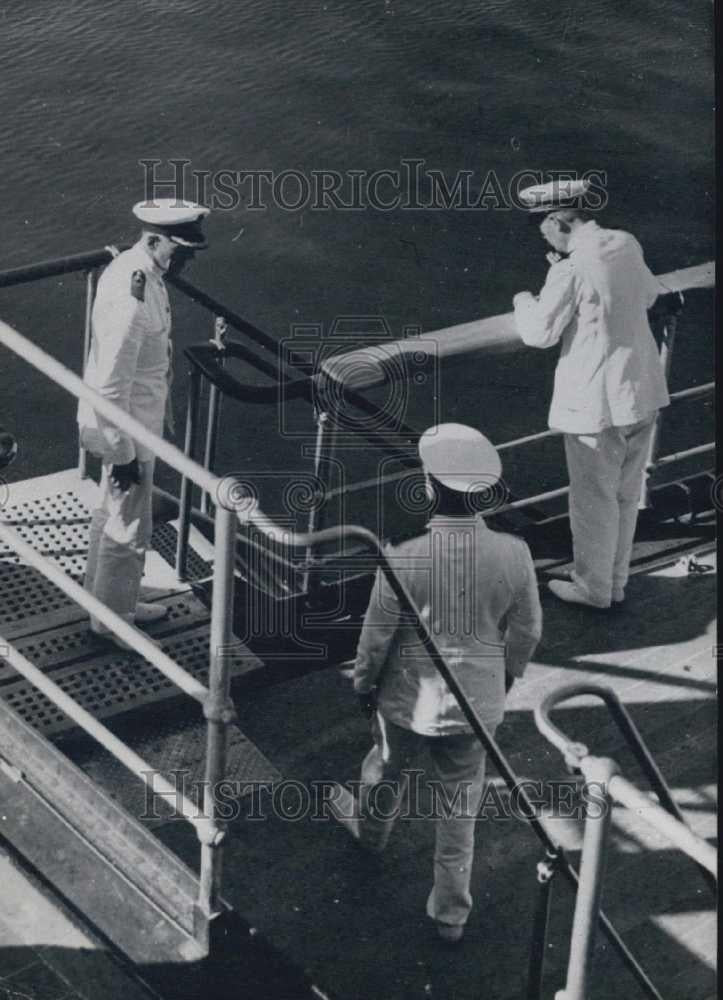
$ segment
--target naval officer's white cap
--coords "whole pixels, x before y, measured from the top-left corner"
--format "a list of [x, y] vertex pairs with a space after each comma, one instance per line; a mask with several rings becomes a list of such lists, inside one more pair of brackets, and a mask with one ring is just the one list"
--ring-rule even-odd
[[582, 200], [590, 186], [590, 182], [584, 179], [565, 180], [557, 179], [544, 184], [534, 185], [521, 190], [518, 195], [521, 206], [530, 213], [552, 212], [560, 209], [572, 207], [581, 207]]
[[167, 236], [173, 243], [193, 249], [205, 249], [208, 245], [201, 226], [202, 219], [210, 213], [210, 209], [197, 203], [173, 198], [165, 198], [138, 202], [133, 207], [132, 212], [147, 228]]
[[455, 423], [444, 423], [429, 428], [421, 437], [419, 443], [419, 456], [426, 472], [449, 489], [459, 492], [472, 493], [487, 490], [500, 479], [502, 468], [500, 457], [494, 445], [479, 431], [466, 425]]

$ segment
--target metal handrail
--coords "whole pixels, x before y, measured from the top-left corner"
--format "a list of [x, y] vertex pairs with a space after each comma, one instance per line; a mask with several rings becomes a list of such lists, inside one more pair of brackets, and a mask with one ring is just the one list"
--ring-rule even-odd
[[[383, 345], [382, 349], [371, 347], [332, 357], [325, 364], [325, 374], [334, 382], [333, 366], [337, 364], [355, 373], [372, 370], [369, 365], [348, 365], [354, 355], [363, 355], [366, 361], [379, 357], [380, 363], [389, 361], [389, 350], [418, 351], [424, 347], [425, 340], [444, 343], [446, 352], [450, 357], [480, 347], [480, 336], [484, 341], [485, 350], [495, 352], [522, 349], [524, 345], [516, 333], [510, 314], [502, 314]], [[220, 319], [251, 338], [257, 344], [274, 355], [276, 363], [271, 364], [241, 345], [237, 345], [239, 354], [265, 374], [275, 376], [286, 388], [302, 394], [306, 380], [313, 381], [308, 375], [299, 379], [297, 368], [284, 362], [278, 355], [278, 341], [181, 276], [168, 275], [167, 280], [186, 296], [214, 313], [217, 323]], [[94, 292], [93, 269], [108, 263], [116, 253], [116, 248], [104, 248], [0, 272], [0, 287], [7, 287], [63, 273], [86, 270], [87, 280], [84, 365], [90, 338], [90, 309]], [[715, 266], [712, 261], [657, 276], [659, 282], [671, 291], [712, 288], [715, 283]], [[655, 443], [651, 441], [651, 453], [646, 468], [646, 476], [656, 469], [713, 450], [715, 444], [709, 443], [654, 460]], [[565, 496], [569, 491], [569, 486], [556, 489], [504, 504], [493, 512], [501, 515]], [[266, 401], [274, 388], [247, 386], [225, 375], [223, 389], [239, 388], [239, 398], [245, 397], [250, 401]], [[209, 397], [209, 418], [214, 413], [208, 429], [205, 453], [206, 469], [215, 450], [217, 399]], [[557, 431], [547, 430], [499, 444], [497, 449], [503, 451], [557, 436]], [[671, 395], [671, 402], [696, 397], [712, 390], [713, 382], [705, 386], [691, 387]], [[373, 404], [347, 387], [345, 398], [368, 413], [380, 413]], [[382, 439], [383, 446], [397, 453], [404, 467], [414, 469], [415, 459], [390, 446], [390, 440]], [[395, 436], [415, 441], [420, 435], [410, 427], [400, 427]], [[200, 366], [213, 385], [220, 366]], [[663, 365], [669, 367], [672, 353], [672, 341], [664, 345]], [[82, 477], [86, 474], [86, 452], [80, 448], [79, 469]], [[208, 510], [208, 492], [202, 492], [202, 510]], [[182, 516], [181, 535], [188, 530]], [[402, 473], [390, 476], [389, 482], [402, 477]], [[362, 487], [352, 484], [347, 490], [357, 491]], [[213, 360], [206, 351], [205, 361]], [[192, 358], [195, 365], [202, 359]], [[398, 364], [392, 371], [399, 373]], [[647, 496], [647, 485], [642, 494]]]
[[[501, 354], [525, 349], [525, 345], [518, 334], [513, 313], [506, 313], [378, 345], [372, 345], [344, 354], [337, 354], [328, 359], [323, 366], [325, 374], [331, 379], [357, 390], [367, 389], [384, 384], [404, 371], [404, 366], [399, 364], [399, 358], [422, 351], [450, 361], [470, 353], [484, 353]], [[670, 291], [712, 288], [715, 284], [715, 263], [705, 263], [656, 276], [661, 285]]]
[[[556, 993], [556, 1000], [587, 1000], [594, 950], [596, 925], [599, 918], [603, 879], [612, 815], [612, 802], [616, 801], [630, 809], [695, 861], [708, 879], [717, 880], [717, 856], [714, 848], [690, 830], [676, 804], [664, 779], [627, 710], [613, 690], [598, 684], [568, 684], [550, 693], [534, 711], [537, 728], [562, 754], [569, 768], [580, 771], [589, 785], [593, 785], [602, 792], [603, 802], [596, 801], [594, 810], [589, 809], [586, 815], [579, 883], [575, 907], [565, 989]], [[579, 695], [593, 695], [601, 698], [608, 708], [657, 793], [662, 805], [658, 805], [621, 775], [615, 760], [590, 755], [586, 745], [571, 739], [549, 719], [552, 708]], [[540, 930], [541, 940], [536, 943], [544, 949], [546, 925]]]
[[[107, 247], [77, 254], [54, 258], [28, 265], [0, 271], [0, 288], [10, 287], [64, 274], [89, 270], [106, 265], [113, 259], [114, 251]], [[123, 250], [128, 248], [130, 244], [121, 244], [118, 249]]]
[[207, 688], [191, 674], [182, 668], [142, 632], [131, 625], [121, 616], [109, 608], [25, 541], [19, 533], [0, 520], [0, 538], [28, 564], [34, 568], [76, 603], [98, 620], [141, 655], [181, 690], [200, 703], [205, 704], [209, 693]]
[[152, 453], [191, 480], [202, 489], [215, 494], [222, 480], [195, 462], [188, 459], [180, 449], [147, 429], [144, 425], [118, 406], [104, 398], [84, 383], [76, 374], [0, 319], [0, 342], [6, 347], [77, 398], [86, 402], [98, 413], [137, 442], [148, 448]]
[[[218, 496], [218, 505], [234, 511], [240, 523], [254, 527], [271, 541], [293, 547], [312, 549], [331, 543], [343, 543], [351, 539], [362, 543], [370, 550], [373, 562], [380, 569], [398, 600], [402, 614], [409, 616], [424, 649], [448, 687], [476, 738], [480, 741], [508, 788], [518, 796], [525, 816], [548, 853], [556, 858], [556, 864], [573, 886], [578, 887], [579, 875], [567, 859], [564, 850], [552, 837], [542, 822], [537, 809], [497, 743], [482, 720], [477, 710], [468, 700], [453, 668], [444, 659], [417, 605], [391, 564], [378, 537], [372, 532], [360, 526], [339, 526], [312, 532], [294, 532], [277, 524], [260, 510], [256, 499], [244, 493], [243, 480], [228, 476]], [[661, 1000], [660, 994], [605, 914], [599, 910], [599, 921], [604, 931], [642, 987], [653, 1000]]]
[[[198, 941], [207, 952], [210, 948], [212, 919], [222, 908], [220, 897], [221, 851], [223, 828], [214, 793], [225, 776], [228, 724], [235, 718], [229, 692], [230, 680], [227, 652], [233, 645], [232, 627], [236, 531], [234, 513], [217, 504], [215, 516], [214, 549], [214, 589], [211, 611], [209, 684], [206, 690], [145, 637], [27, 545], [13, 529], [0, 525], [0, 534], [18, 553], [75, 601], [102, 621], [107, 627], [187, 692], [202, 701], [207, 725], [206, 769], [202, 818], [206, 822], [196, 825], [201, 851], [196, 933]], [[129, 414], [88, 387], [75, 374], [4, 322], [0, 321], [0, 342], [43, 374], [77, 398], [86, 401], [92, 408], [202, 489], [215, 495], [222, 481], [187, 457], [177, 448], [151, 432]], [[107, 750], [135, 773], [139, 762], [125, 754], [103, 726], [92, 733]], [[81, 707], [63, 697], [63, 707], [84, 729], [88, 721]], [[57, 695], [62, 692], [46, 685], [45, 692], [59, 704]], [[23, 663], [15, 657], [15, 662], [25, 669]]]
[[6, 639], [0, 636], [0, 646], [3, 651], [3, 658], [79, 726], [111, 753], [133, 774], [153, 791], [173, 798], [177, 811], [196, 828], [200, 840], [215, 840], [220, 831], [210, 818], [200, 813], [199, 807], [179, 791], [177, 786], [168, 781], [147, 762], [132, 750], [54, 682], [28, 660]]
[[639, 790], [636, 786], [621, 775], [614, 775], [608, 784], [608, 792], [613, 799], [633, 812], [687, 855], [717, 880], [717, 853], [715, 848], [697, 835], [683, 822], [681, 822]]
[[680, 824], [685, 826], [685, 820], [661, 772], [627, 709], [613, 689], [592, 683], [577, 683], [562, 686], [549, 693], [534, 710], [535, 722], [540, 733], [559, 750], [571, 768], [581, 768], [583, 760], [590, 755], [586, 744], [570, 740], [551, 720], [550, 713], [553, 708], [564, 702], [581, 695], [590, 695], [600, 698], [606, 706], [611, 716], [637, 760], [646, 777], [668, 814]]

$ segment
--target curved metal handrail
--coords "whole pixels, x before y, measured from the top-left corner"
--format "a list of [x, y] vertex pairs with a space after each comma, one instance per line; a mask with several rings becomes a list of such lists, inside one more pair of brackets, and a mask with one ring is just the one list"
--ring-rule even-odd
[[[568, 766], [581, 771], [588, 785], [595, 788], [603, 796], [594, 809], [586, 812], [578, 888], [572, 927], [565, 989], [555, 994], [559, 1000], [585, 1000], [589, 995], [596, 926], [601, 914], [602, 887], [612, 814], [614, 801], [633, 811], [694, 861], [715, 894], [717, 887], [717, 858], [715, 848], [690, 830], [672, 799], [666, 784], [634, 724], [614, 691], [601, 685], [583, 683], [565, 685], [547, 695], [535, 709], [534, 716], [538, 729], [563, 755]], [[552, 708], [581, 695], [593, 695], [603, 700], [623, 732], [651, 781], [663, 805], [658, 805], [621, 775], [614, 759], [590, 755], [587, 746], [572, 740], [549, 718]], [[543, 947], [546, 934], [546, 923], [541, 933]]]
[[[360, 526], [336, 526], [312, 532], [294, 532], [280, 526], [261, 511], [255, 499], [246, 491], [242, 480], [228, 476], [217, 496], [219, 505], [228, 510], [233, 510], [241, 524], [252, 525], [272, 541], [294, 547], [314, 548], [331, 542], [340, 543], [353, 539], [366, 545], [372, 552], [374, 561], [384, 575], [399, 602], [402, 612], [411, 618], [421, 643], [450, 690], [477, 739], [481, 742], [495, 767], [509, 789], [518, 796], [526, 818], [546, 850], [557, 859], [556, 864], [573, 886], [579, 886], [580, 876], [568, 860], [562, 847], [553, 838], [541, 820], [525, 789], [474, 707], [469, 703], [454, 670], [445, 661], [415, 602], [389, 561], [379, 538], [372, 532]], [[608, 938], [618, 950], [635, 977], [651, 998], [661, 1000], [660, 993], [601, 908], [597, 917]]]
[[[687, 829], [687, 823], [653, 757], [647, 747], [631, 716], [615, 691], [602, 685], [585, 682], [565, 685], [549, 693], [534, 709], [534, 719], [540, 733], [561, 752], [568, 766], [573, 769], [580, 769], [586, 758], [592, 759], [588, 747], [583, 743], [570, 739], [550, 718], [551, 711], [563, 703], [579, 696], [590, 695], [600, 698], [605, 704], [666, 812]], [[710, 886], [709, 872], [704, 868], [700, 868]]]
[[[254, 353], [237, 341], [227, 341], [221, 348], [212, 342], [189, 346], [184, 352], [189, 361], [196, 367], [209, 382], [217, 387], [224, 395], [242, 402], [261, 403], [274, 403], [278, 402], [280, 387], [283, 383], [284, 399], [293, 399], [305, 397], [311, 401], [314, 386], [310, 377], [286, 381], [279, 369]], [[242, 382], [224, 368], [224, 361], [230, 357], [248, 361], [265, 373], [277, 379], [271, 386], [260, 386]]]

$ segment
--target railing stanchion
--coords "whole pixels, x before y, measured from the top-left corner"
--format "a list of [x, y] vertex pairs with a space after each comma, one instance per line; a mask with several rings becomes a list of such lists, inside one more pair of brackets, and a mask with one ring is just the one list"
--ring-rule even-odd
[[[84, 326], [83, 353], [81, 369], [82, 374], [84, 378], [86, 369], [88, 357], [90, 351], [92, 327], [91, 322], [93, 304], [94, 300], [96, 280], [96, 272], [92, 268], [85, 271], [86, 286]], [[81, 479], [87, 478], [87, 450], [79, 444], [78, 471]]]
[[599, 797], [589, 804], [586, 817], [578, 887], [574, 914], [566, 984], [565, 989], [555, 994], [555, 1000], [588, 1000], [590, 975], [593, 957], [596, 931], [600, 913], [603, 875], [605, 866], [608, 836], [611, 822], [612, 802], [608, 789], [609, 780], [618, 772], [617, 764], [609, 758], [589, 758], [584, 761], [583, 770], [586, 781], [594, 784], [602, 791], [603, 799], [602, 808]]
[[[222, 397], [219, 388], [212, 382], [209, 392], [206, 437], [204, 455], [204, 466], [207, 470], [212, 471], [215, 461]], [[221, 353], [223, 350], [227, 334], [227, 322], [222, 316], [216, 316], [214, 323], [214, 336], [211, 341]], [[201, 512], [207, 515], [210, 511], [210, 505], [211, 499], [206, 491], [202, 491], [200, 505]]]
[[[332, 428], [328, 412], [318, 411], [316, 415], [317, 429], [314, 458], [314, 473], [317, 480], [323, 484], [322, 493], [318, 503], [313, 503], [308, 513], [307, 533], [312, 534], [322, 529], [323, 506], [326, 501], [326, 496], [328, 484], [323, 474], [324, 468], [324, 453]], [[318, 575], [305, 568], [302, 578], [302, 592], [308, 596], [312, 590], [318, 590], [319, 580]], [[305, 555], [305, 561], [308, 566], [314, 559], [314, 545], [307, 545]]]
[[[179, 580], [185, 580], [187, 576], [187, 564], [193, 484], [187, 476], [183, 475], [181, 480], [179, 504], [179, 515], [176, 557], [176, 575]], [[190, 370], [188, 392], [184, 449], [185, 455], [192, 460], [194, 456], [201, 386], [201, 374], [195, 367]]]
[[528, 972], [527, 1000], [542, 1000], [548, 929], [553, 879], [560, 862], [560, 853], [548, 848], [544, 859], [538, 863], [536, 875], [539, 888], [533, 921], [533, 929]]
[[[656, 415], [655, 421], [649, 445], [647, 459], [641, 487], [640, 508], [646, 508], [650, 506], [650, 478], [657, 458], [663, 411], [659, 410]], [[660, 352], [660, 361], [667, 385], [671, 369], [673, 351], [677, 326], [677, 315], [671, 315], [666, 318], [663, 330], [663, 337]]]
[[228, 726], [235, 716], [230, 696], [229, 661], [233, 639], [234, 569], [236, 534], [236, 513], [224, 505], [223, 498], [217, 498], [215, 519], [214, 546], [214, 571], [210, 634], [208, 699], [204, 707], [204, 714], [207, 720], [207, 746], [204, 791], [204, 813], [218, 831], [212, 842], [202, 843], [197, 929], [201, 945], [208, 950], [212, 943], [212, 921], [221, 911], [220, 900], [223, 830], [219, 820], [216, 796], [220, 782], [224, 779], [226, 768]]

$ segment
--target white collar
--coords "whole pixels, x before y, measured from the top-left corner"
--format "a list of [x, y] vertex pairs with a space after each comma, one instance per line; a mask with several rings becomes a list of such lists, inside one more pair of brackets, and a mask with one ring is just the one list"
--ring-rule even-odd
[[568, 243], [568, 253], [572, 253], [576, 249], [584, 242], [599, 231], [598, 223], [594, 220], [590, 220], [575, 229], [572, 234]]

